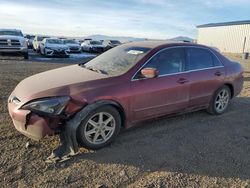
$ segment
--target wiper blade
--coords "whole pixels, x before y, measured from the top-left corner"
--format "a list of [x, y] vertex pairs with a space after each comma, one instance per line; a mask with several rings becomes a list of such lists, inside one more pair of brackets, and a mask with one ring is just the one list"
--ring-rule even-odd
[[84, 65], [80, 65], [83, 67], [89, 70], [99, 73], [108, 75], [108, 73], [106, 71], [98, 69], [96, 69], [92, 67], [87, 67]]

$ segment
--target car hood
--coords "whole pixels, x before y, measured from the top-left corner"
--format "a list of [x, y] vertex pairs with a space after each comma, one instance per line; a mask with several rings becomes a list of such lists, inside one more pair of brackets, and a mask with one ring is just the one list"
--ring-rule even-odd
[[20, 40], [24, 40], [24, 37], [19, 36], [7, 35], [0, 35], [0, 39], [11, 39]]
[[47, 47], [55, 49], [66, 49], [69, 47], [67, 45], [63, 44], [48, 44], [47, 42], [46, 47]]
[[87, 86], [89, 82], [98, 80], [103, 79], [109, 76], [102, 74], [86, 69], [78, 65], [69, 66], [44, 72], [34, 75], [23, 80], [18, 84], [13, 92], [10, 97], [17, 97], [21, 102], [23, 104], [31, 100], [39, 98], [57, 96], [70, 96], [72, 93], [77, 92], [76, 85], [82, 87]]

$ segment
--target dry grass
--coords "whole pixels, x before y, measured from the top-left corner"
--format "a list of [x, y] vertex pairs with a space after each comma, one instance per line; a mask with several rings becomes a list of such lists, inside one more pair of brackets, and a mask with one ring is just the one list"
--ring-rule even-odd
[[[58, 143], [58, 137], [48, 138], [40, 142], [31, 142], [31, 148], [25, 149], [25, 143], [30, 140], [17, 132], [14, 128], [8, 114], [6, 106], [7, 97], [18, 82], [30, 75], [47, 70], [63, 66], [66, 64], [41, 63], [10, 60], [0, 60], [0, 154], [0, 187], [97, 187], [101, 186], [114, 187], [226, 187], [245, 187], [250, 186], [250, 115], [250, 74], [246, 74], [244, 89], [239, 97], [232, 101], [228, 111], [223, 116], [211, 116], [202, 111], [171, 118], [167, 118], [144, 123], [136, 129], [120, 134], [115, 143], [109, 147], [94, 152], [83, 149], [81, 155], [63, 164], [49, 165], [43, 161]], [[241, 61], [246, 71], [250, 71], [250, 61]], [[227, 55], [236, 60], [240, 60], [237, 56]]]

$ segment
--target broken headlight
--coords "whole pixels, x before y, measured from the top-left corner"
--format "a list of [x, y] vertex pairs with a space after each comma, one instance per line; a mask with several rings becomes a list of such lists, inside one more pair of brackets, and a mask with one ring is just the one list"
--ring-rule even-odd
[[36, 100], [33, 101], [28, 103], [21, 107], [21, 109], [29, 110], [33, 112], [38, 113], [52, 115], [60, 115], [68, 103], [68, 101], [71, 99], [68, 97], [54, 97], [50, 98], [44, 98]]

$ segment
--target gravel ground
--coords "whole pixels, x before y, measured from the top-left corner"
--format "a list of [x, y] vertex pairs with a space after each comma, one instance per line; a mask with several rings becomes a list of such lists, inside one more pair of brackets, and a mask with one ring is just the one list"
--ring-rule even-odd
[[[7, 111], [6, 101], [8, 96], [18, 82], [30, 75], [47, 70], [68, 65], [66, 64], [28, 61], [4, 58], [0, 62], [0, 183], [1, 187], [126, 187], [246, 187], [250, 187], [250, 71], [250, 61], [241, 61], [246, 71], [244, 89], [238, 97], [232, 100], [227, 112], [220, 116], [212, 116], [203, 111], [191, 113], [171, 118], [163, 118], [141, 123], [135, 128], [122, 132], [118, 137], [115, 143], [110, 146], [97, 151], [81, 149], [81, 154], [64, 163], [54, 164], [47, 164], [43, 161], [58, 144], [58, 137], [51, 137], [38, 142], [32, 141], [17, 132], [14, 128]], [[226, 54], [231, 58], [239, 61], [239, 57], [232, 54]], [[29, 148], [25, 146], [27, 141], [31, 142]]]

